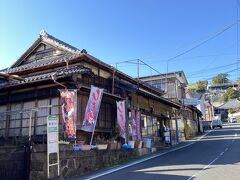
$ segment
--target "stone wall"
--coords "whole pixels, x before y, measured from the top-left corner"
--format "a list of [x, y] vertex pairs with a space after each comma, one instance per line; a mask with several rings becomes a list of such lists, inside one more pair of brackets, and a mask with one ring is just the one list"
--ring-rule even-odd
[[26, 168], [25, 163], [26, 161], [25, 156], [25, 152], [23, 147], [8, 147], [0, 146], [0, 179], [3, 180], [15, 179], [20, 180], [24, 180], [26, 176]]
[[[143, 154], [140, 152], [136, 149], [130, 150], [101, 150], [79, 151], [72, 151], [72, 145], [60, 145], [60, 177], [64, 178], [69, 177], [86, 174], [86, 173], [100, 169], [104, 167], [115, 165]], [[46, 149], [46, 145], [35, 145], [32, 152], [31, 157], [30, 178], [31, 180], [46, 179], [47, 175], [47, 162]], [[57, 177], [57, 166], [52, 166], [54, 167], [50, 167], [50, 178]], [[50, 162], [52, 163], [56, 162], [56, 157], [50, 157]]]

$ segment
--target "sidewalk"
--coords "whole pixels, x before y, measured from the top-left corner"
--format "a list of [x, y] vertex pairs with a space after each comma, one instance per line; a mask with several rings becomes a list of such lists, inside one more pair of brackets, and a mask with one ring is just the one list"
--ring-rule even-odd
[[[66, 178], [66, 179], [71, 180], [76, 180], [85, 179], [89, 180], [94, 179], [101, 176], [112, 173], [131, 166], [147, 161], [151, 159], [159, 157], [171, 152], [187, 147], [193, 144], [205, 136], [212, 131], [209, 131], [205, 132], [201, 135], [195, 137], [189, 140], [184, 141], [179, 143], [179, 144], [172, 146], [164, 147], [160, 149], [156, 152], [141, 156], [137, 158], [135, 158], [124, 163], [110, 167], [101, 169], [102, 170], [93, 171], [82, 176], [78, 176]], [[59, 178], [59, 180], [65, 179], [63, 178]]]

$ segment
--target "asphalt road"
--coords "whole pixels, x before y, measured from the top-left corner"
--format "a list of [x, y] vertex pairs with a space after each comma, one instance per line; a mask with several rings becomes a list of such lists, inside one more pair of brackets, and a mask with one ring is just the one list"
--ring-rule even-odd
[[163, 155], [144, 162], [140, 163], [106, 175], [100, 177], [95, 179], [102, 180], [125, 180], [129, 179], [134, 180], [150, 180], [154, 179], [169, 180], [189, 180], [193, 179], [208, 180], [240, 180], [240, 124], [235, 124], [233, 125], [226, 125], [221, 129], [216, 129], [211, 131], [204, 137], [200, 140], [194, 141], [191, 145], [178, 150], [167, 153]]

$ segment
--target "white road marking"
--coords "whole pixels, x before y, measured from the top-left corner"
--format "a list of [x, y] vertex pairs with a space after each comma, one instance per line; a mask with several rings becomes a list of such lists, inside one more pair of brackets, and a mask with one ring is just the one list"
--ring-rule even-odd
[[87, 177], [86, 180], [90, 180], [101, 177], [102, 176], [118, 171], [134, 165], [139, 164], [145, 161], [156, 158], [157, 157], [159, 157], [169, 153], [172, 152], [185, 148], [194, 144], [198, 141], [205, 137], [207, 135], [211, 132], [213, 131], [211, 130], [207, 132], [207, 133], [200, 137], [196, 140], [193, 142], [191, 142], [191, 143], [181, 147], [175, 148], [166, 152], [154, 155], [153, 156], [144, 158], [140, 160], [135, 161], [126, 165], [125, 165], [112, 169], [106, 171], [92, 176]]
[[[223, 156], [225, 152], [229, 150], [229, 147], [227, 147], [224, 151], [220, 153], [217, 157], [206, 166], [205, 166], [199, 171], [187, 179], [187, 180], [191, 180], [195, 177], [200, 174], [204, 171], [216, 161], [222, 156]], [[235, 138], [237, 137], [237, 133], [235, 133], [234, 137], [235, 135]], [[234, 139], [232, 139], [232, 143], [236, 140]]]
[[189, 178], [186, 180], [191, 180], [195, 177], [200, 174], [207, 169], [216, 161], [222, 156], [223, 156], [223, 154], [229, 149], [227, 148], [222, 152], [212, 161], [206, 166], [205, 166], [199, 171], [193, 175]]

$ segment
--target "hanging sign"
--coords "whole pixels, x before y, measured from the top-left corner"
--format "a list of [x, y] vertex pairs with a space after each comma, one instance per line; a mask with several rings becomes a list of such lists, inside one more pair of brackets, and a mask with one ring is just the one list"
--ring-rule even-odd
[[83, 122], [82, 129], [83, 130], [89, 132], [93, 132], [96, 124], [99, 111], [101, 103], [103, 93], [103, 89], [97, 88], [99, 87], [91, 86], [91, 90], [88, 102], [86, 108]]
[[125, 106], [125, 100], [116, 102], [117, 104], [117, 122], [119, 126], [120, 130], [120, 136], [126, 139], [126, 121]]
[[76, 138], [76, 128], [77, 110], [77, 90], [60, 90], [61, 101], [62, 107], [63, 127], [65, 135], [68, 140], [75, 140]]

